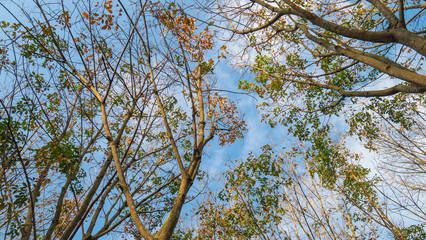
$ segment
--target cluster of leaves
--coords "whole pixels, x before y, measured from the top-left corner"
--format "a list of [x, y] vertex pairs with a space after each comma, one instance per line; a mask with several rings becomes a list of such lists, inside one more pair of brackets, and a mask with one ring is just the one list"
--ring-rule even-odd
[[[335, 238], [339, 236], [354, 237], [369, 236], [373, 237], [377, 233], [376, 224], [372, 224], [372, 218], [365, 215], [362, 211], [371, 211], [377, 199], [365, 199], [365, 191], [371, 191], [371, 181], [366, 175], [366, 170], [353, 165], [351, 170], [348, 166], [343, 167], [335, 183], [326, 182], [312, 173], [315, 160], [309, 159], [302, 145], [284, 153], [278, 153], [269, 145], [265, 145], [258, 155], [251, 153], [247, 159], [237, 160], [231, 163], [228, 170], [223, 176], [224, 185], [219, 187], [220, 191], [216, 194], [217, 189], [203, 196], [204, 202], [198, 207], [196, 226], [179, 230], [175, 239], [291, 239], [295, 237], [303, 239], [318, 237]], [[371, 228], [358, 227], [364, 224], [370, 224]], [[343, 176], [348, 173], [352, 176]], [[356, 201], [348, 200], [358, 198]], [[374, 191], [369, 195], [374, 196]]]
[[425, 227], [424, 229], [425, 224], [420, 224], [416, 225], [412, 225], [406, 228], [402, 229], [402, 232], [408, 240], [424, 239], [426, 238], [426, 234]]
[[262, 154], [256, 157], [252, 154], [244, 161], [235, 166], [224, 175], [224, 188], [219, 192], [217, 202], [213, 199], [203, 204], [197, 214], [201, 220], [196, 239], [229, 239], [233, 238], [242, 239], [247, 239], [265, 236], [270, 236], [276, 234], [276, 228], [280, 223], [285, 211], [281, 206], [281, 202], [286, 200], [278, 193], [283, 184], [280, 179], [282, 172], [280, 159], [276, 157], [271, 146], [264, 146]]

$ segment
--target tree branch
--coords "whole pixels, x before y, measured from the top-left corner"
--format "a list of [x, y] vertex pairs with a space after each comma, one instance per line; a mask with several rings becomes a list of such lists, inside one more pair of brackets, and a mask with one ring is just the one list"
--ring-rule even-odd
[[375, 0], [366, 0], [369, 2], [375, 7], [379, 10], [379, 12], [383, 14], [388, 21], [389, 23], [389, 28], [394, 28], [398, 26], [399, 20], [390, 9], [387, 8], [381, 1]]
[[387, 58], [380, 56], [368, 53], [352, 48], [347, 47], [347, 48], [335, 45], [331, 43], [316, 37], [312, 35], [306, 27], [300, 24], [298, 25], [302, 30], [307, 38], [316, 43], [345, 56], [360, 62], [364, 63], [373, 67], [380, 71], [408, 82], [412, 83], [416, 85], [426, 86], [426, 76], [417, 73], [409, 70], [401, 66], [397, 63]]
[[[261, 0], [250, 0], [274, 12], [279, 13], [283, 10], [287, 15], [291, 14], [308, 19], [311, 23], [324, 29], [342, 36], [346, 37], [370, 42], [383, 43], [388, 43], [397, 42], [413, 49], [424, 56], [426, 56], [426, 39], [403, 28], [380, 31], [367, 31], [351, 28], [326, 20], [315, 14], [298, 6], [290, 0], [282, 0], [291, 7], [291, 9], [275, 7]], [[394, 22], [393, 17], [387, 16], [391, 19], [390, 22]], [[386, 8], [388, 10], [382, 9], [382, 11], [389, 11], [393, 14], [390, 10]], [[376, 0], [372, 0], [370, 1], [376, 2]]]
[[399, 25], [401, 28], [405, 28], [406, 26], [405, 20], [404, 7], [404, 0], [398, 0], [399, 14]]
[[342, 90], [341, 95], [345, 97], [377, 97], [390, 96], [399, 93], [422, 93], [426, 92], [426, 87], [422, 86], [400, 84], [399, 84], [392, 87], [385, 89], [381, 90], [361, 91], [343, 91]]

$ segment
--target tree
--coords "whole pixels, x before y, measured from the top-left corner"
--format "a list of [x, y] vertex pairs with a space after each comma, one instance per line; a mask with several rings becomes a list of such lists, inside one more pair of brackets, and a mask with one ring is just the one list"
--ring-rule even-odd
[[[319, 2], [303, 1], [296, 3], [290, 0], [279, 2], [269, 2], [258, 0], [254, 0], [247, 6], [239, 8], [241, 12], [233, 13], [243, 15], [235, 21], [243, 26], [249, 26], [241, 30], [236, 26], [233, 30], [238, 33], [245, 34], [257, 33], [263, 31], [265, 39], [251, 35], [251, 46], [259, 45], [264, 50], [274, 50], [274, 56], [286, 56], [288, 67], [292, 67], [290, 71], [284, 75], [281, 74], [289, 69], [281, 69], [280, 76], [288, 81], [297, 83], [301, 82], [313, 86], [335, 91], [342, 97], [369, 97], [393, 95], [400, 92], [411, 93], [420, 93], [425, 91], [425, 76], [420, 72], [425, 53], [425, 42], [421, 18], [425, 5], [417, 1], [366, 1], [346, 1], [341, 3], [333, 2]], [[349, 70], [357, 70], [358, 65], [368, 66], [390, 76], [404, 81], [408, 86], [401, 84], [382, 90], [359, 91], [359, 82], [354, 81], [356, 87], [336, 84], [336, 82], [326, 81], [333, 76]], [[416, 51], [415, 57], [409, 59], [405, 54]], [[321, 66], [321, 70], [309, 66]], [[368, 80], [363, 79], [362, 83], [369, 84]], [[227, 18], [231, 26], [235, 26], [231, 21]], [[411, 16], [405, 21], [405, 15]], [[246, 19], [246, 24], [240, 23]], [[398, 54], [392, 54], [395, 49]], [[338, 61], [349, 60], [343, 63]], [[273, 47], [277, 42], [279, 46]], [[317, 75], [311, 71], [316, 70]], [[318, 74], [323, 71], [323, 75]]]
[[[367, 199], [362, 199], [364, 209], [358, 208], [345, 196], [351, 190], [348, 185], [340, 181], [336, 183], [333, 189], [324, 186], [322, 181], [312, 174], [308, 164], [313, 161], [305, 156], [299, 157], [299, 149], [283, 152], [273, 146], [265, 145], [258, 156], [252, 153], [248, 158], [237, 162], [225, 173], [224, 180], [225, 184], [217, 196], [210, 197], [199, 209], [199, 227], [194, 230], [197, 239], [305, 239], [323, 238], [328, 239], [357, 239], [361, 238], [376, 239], [381, 233], [380, 227], [374, 220], [378, 217], [373, 213], [367, 214], [363, 211], [371, 211], [371, 206]], [[303, 144], [298, 147], [303, 149]]]
[[[245, 45], [241, 53], [248, 61], [242, 63], [243, 67], [248, 67], [255, 76], [254, 81], [240, 81], [240, 89], [256, 92], [263, 101], [259, 106], [264, 118], [272, 127], [282, 123], [299, 140], [304, 142], [304, 149], [295, 151], [306, 159], [309, 172], [314, 179], [318, 178], [321, 186], [338, 193], [361, 212], [356, 214], [361, 219], [371, 219], [386, 229], [398, 239], [406, 239], [412, 229], [423, 229], [422, 225], [413, 225], [411, 230], [409, 226], [404, 226], [397, 217], [404, 211], [421, 223], [426, 219], [422, 208], [424, 195], [424, 157], [422, 157], [424, 137], [422, 129], [424, 122], [423, 114], [426, 85], [423, 67], [426, 47], [424, 12], [426, 5], [420, 1], [294, 1], [290, 0], [276, 1], [251, 0], [250, 2], [222, 2], [215, 11], [217, 18], [216, 23], [232, 31], [235, 35], [244, 37]], [[361, 140], [366, 148], [375, 151], [392, 161], [383, 162], [387, 170], [374, 177], [368, 175], [369, 170], [358, 163], [360, 158], [347, 152], [347, 147], [341, 143], [348, 135]], [[300, 192], [295, 191], [296, 196], [305, 196]], [[365, 210], [366, 203], [370, 211]]]
[[0, 232], [5, 238], [38, 239], [71, 239], [78, 235], [84, 239], [96, 239], [115, 232], [131, 235], [138, 239], [170, 239], [173, 233], [185, 202], [191, 199], [191, 188], [196, 181], [202, 179], [203, 173], [199, 168], [207, 144], [217, 135], [221, 145], [233, 142], [243, 134], [244, 122], [238, 117], [234, 102], [212, 90], [214, 83], [211, 79], [215, 64], [213, 60], [205, 58], [205, 53], [213, 47], [212, 35], [208, 29], [199, 30], [195, 19], [187, 15], [182, 8], [173, 3], [108, 1], [95, 3], [79, 2], [72, 6], [62, 1], [44, 2], [36, 0], [31, 6], [28, 2], [1, 4], [2, 9], [14, 18], [14, 23], [2, 22], [1, 58], [0, 73], [6, 84], [1, 92], [1, 105], [0, 138], [1, 142], [0, 201]]

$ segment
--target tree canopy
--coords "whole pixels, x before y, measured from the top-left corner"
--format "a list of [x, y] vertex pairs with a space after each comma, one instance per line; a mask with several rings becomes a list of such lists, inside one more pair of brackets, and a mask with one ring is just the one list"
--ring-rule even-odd
[[[211, 208], [205, 208], [205, 213], [219, 208], [223, 221], [244, 218], [253, 225], [233, 228], [233, 232], [225, 232], [219, 238], [237, 233], [244, 235], [239, 229], [252, 229], [251, 234], [263, 239], [273, 238], [280, 239], [280, 234], [292, 239], [304, 236], [308, 239], [320, 237], [333, 238], [378, 238], [384, 226], [396, 239], [420, 239], [425, 236], [424, 227], [425, 215], [423, 211], [425, 183], [424, 178], [424, 93], [426, 89], [424, 64], [426, 43], [424, 18], [425, 4], [420, 1], [271, 1], [254, 0], [238, 2], [232, 1], [224, 3], [215, 10], [221, 26], [232, 31], [244, 47], [239, 54], [249, 60], [237, 63], [250, 69], [255, 76], [253, 80], [244, 80], [239, 83], [240, 89], [256, 93], [263, 100], [258, 106], [264, 118], [271, 126], [284, 125], [300, 142], [283, 149], [267, 146], [257, 158], [250, 157], [239, 164], [225, 176], [227, 183]], [[378, 168], [373, 172], [362, 164], [362, 156], [352, 151], [348, 142], [358, 138], [366, 148], [378, 153]], [[273, 208], [279, 214], [271, 219], [267, 210], [261, 208], [270, 197], [275, 200], [266, 205]], [[403, 225], [397, 216], [412, 216], [413, 224]], [[239, 204], [248, 209], [249, 214], [239, 213], [237, 218], [230, 211], [242, 208]], [[252, 192], [246, 190], [256, 188], [267, 182], [268, 188]], [[279, 227], [272, 235], [268, 224]], [[276, 166], [265, 166], [264, 158]], [[220, 224], [213, 220], [209, 220], [206, 224]]]
[[[419, 0], [352, 0], [208, 1], [204, 2], [132, 1], [67, 2], [33, 0], [0, 2], [1, 12], [10, 18], [1, 22], [0, 53], [0, 117], [1, 164], [0, 175], [0, 234], [6, 239], [97, 239], [102, 238], [167, 239], [426, 239], [426, 181], [425, 111], [426, 73], [424, 66], [426, 54], [426, 4]], [[250, 128], [244, 120], [244, 113], [238, 109], [240, 102], [254, 95], [258, 100], [257, 108], [262, 120], [257, 125], [266, 124], [288, 136], [284, 142], [257, 139], [263, 146], [233, 160], [219, 169], [221, 175], [210, 184], [203, 164], [211, 152], [239, 141]], [[223, 79], [214, 78], [219, 65], [229, 65], [249, 71], [230, 89], [224, 89]], [[369, 164], [368, 153], [375, 153], [376, 165]], [[235, 98], [235, 91], [246, 93]]]

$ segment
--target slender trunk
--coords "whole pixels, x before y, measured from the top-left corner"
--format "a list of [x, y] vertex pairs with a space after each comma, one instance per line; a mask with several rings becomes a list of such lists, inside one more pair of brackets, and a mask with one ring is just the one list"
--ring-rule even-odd
[[23, 235], [21, 239], [23, 240], [27, 240], [30, 238], [31, 234], [32, 227], [34, 226], [33, 220], [34, 218], [34, 214], [33, 209], [35, 209], [35, 206], [31, 206], [31, 204], [35, 204], [37, 197], [40, 193], [40, 191], [42, 184], [46, 179], [46, 177], [49, 171], [51, 166], [51, 162], [49, 163], [48, 163], [40, 174], [39, 178], [37, 181], [35, 188], [33, 189], [32, 196], [33, 202], [30, 202], [30, 206], [28, 210], [24, 226]]
[[110, 155], [107, 159], [98, 175], [92, 185], [92, 187], [90, 190], [87, 194], [81, 205], [79, 210], [71, 222], [67, 227], [61, 237], [60, 240], [64, 240], [68, 239], [68, 236], [70, 236], [74, 229], [82, 219], [81, 219], [85, 213], [87, 208], [92, 200], [92, 199], [98, 188], [110, 165], [113, 159], [112, 155]]
[[154, 238], [156, 240], [166, 240], [170, 239], [172, 235], [180, 217], [180, 214], [186, 198], [186, 195], [192, 185], [192, 181], [189, 177], [185, 178], [182, 175], [182, 179], [178, 194], [175, 198], [174, 201], [173, 206], [168, 216], [160, 229], [156, 234]]

